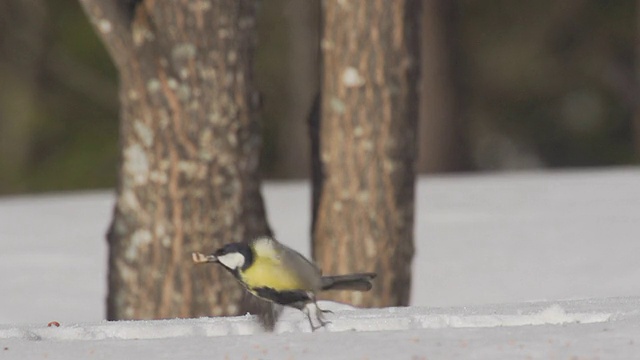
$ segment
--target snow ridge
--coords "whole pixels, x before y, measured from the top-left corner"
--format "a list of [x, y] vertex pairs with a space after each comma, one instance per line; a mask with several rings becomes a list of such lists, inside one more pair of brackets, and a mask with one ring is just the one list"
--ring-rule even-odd
[[[430, 314], [428, 308], [344, 309], [345, 305], [328, 302], [323, 302], [322, 307], [336, 310], [330, 319], [331, 323], [320, 332], [369, 331], [384, 331], [426, 329], [506, 327], [518, 326], [557, 325], [576, 323], [597, 323], [609, 321], [613, 316], [609, 313], [593, 313], [567, 312], [558, 304], [552, 304], [539, 311], [531, 313], [503, 314], [485, 314], [465, 315], [457, 311], [453, 313]], [[36, 327], [0, 329], [0, 339], [19, 339], [32, 341], [47, 340], [160, 339], [182, 337], [211, 337], [235, 335], [247, 335], [265, 333], [253, 315], [211, 318], [136, 321], [116, 321], [93, 324], [52, 327]], [[277, 325], [275, 333], [309, 332], [308, 322], [299, 311], [287, 310]]]

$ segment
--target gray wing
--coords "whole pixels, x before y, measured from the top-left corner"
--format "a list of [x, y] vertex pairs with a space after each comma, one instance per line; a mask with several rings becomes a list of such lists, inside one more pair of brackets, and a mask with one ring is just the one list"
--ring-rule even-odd
[[303, 256], [303, 255], [272, 238], [265, 239], [263, 240], [271, 241], [274, 249], [278, 254], [283, 265], [284, 266], [291, 269], [299, 276], [301, 282], [305, 285], [306, 289], [302, 289], [305, 290], [318, 291], [322, 288], [321, 272], [315, 264]]

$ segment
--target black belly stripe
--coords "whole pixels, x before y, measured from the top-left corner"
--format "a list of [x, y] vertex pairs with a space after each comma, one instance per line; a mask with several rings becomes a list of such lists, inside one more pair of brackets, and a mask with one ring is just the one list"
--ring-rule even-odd
[[250, 290], [258, 296], [267, 300], [283, 305], [296, 306], [300, 306], [310, 301], [311, 301], [308, 292], [303, 290], [299, 290], [277, 291], [271, 288], [265, 287], [258, 288], [253, 288]]

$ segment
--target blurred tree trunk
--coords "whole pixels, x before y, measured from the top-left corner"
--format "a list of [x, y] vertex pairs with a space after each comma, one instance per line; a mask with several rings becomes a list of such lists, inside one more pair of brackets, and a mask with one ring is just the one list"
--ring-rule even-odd
[[286, 11], [289, 28], [288, 32], [290, 48], [288, 82], [288, 86], [290, 97], [287, 102], [288, 108], [287, 121], [281, 124], [278, 136], [278, 155], [279, 173], [286, 177], [305, 178], [309, 176], [310, 158], [306, 119], [315, 97], [319, 91], [319, 72], [320, 0], [288, 0]]
[[108, 312], [108, 319], [139, 319], [238, 314], [242, 289], [216, 268], [193, 268], [190, 256], [191, 251], [211, 251], [222, 243], [246, 240], [269, 232], [259, 191], [258, 161], [261, 142], [252, 78], [252, 55], [254, 47], [256, 0], [230, 0], [177, 2], [80, 0], [116, 64], [120, 75], [121, 125], [121, 164], [114, 217], [108, 236], [110, 246]]
[[460, 101], [460, 85], [457, 78], [458, 67], [457, 48], [457, 2], [446, 0], [423, 0], [421, 39], [421, 76], [419, 140], [419, 151], [417, 170], [421, 173], [431, 173], [470, 170], [470, 160], [469, 147], [466, 135], [467, 131], [462, 119], [462, 107]]
[[364, 306], [408, 305], [409, 300], [413, 251], [414, 188], [418, 103], [419, 47], [418, 41], [420, 1], [348, 1], [323, 1], [322, 51], [323, 71], [319, 124], [311, 124], [319, 132], [316, 164], [314, 177], [318, 178], [313, 223], [313, 254], [326, 275], [375, 270], [379, 275], [371, 294], [353, 293], [337, 294], [336, 299]]
[[632, 119], [633, 139], [636, 161], [640, 161], [640, 94], [638, 94], [640, 87], [640, 0], [636, 4], [636, 25], [635, 60], [636, 74], [635, 78], [636, 80], [634, 88], [636, 89], [636, 94], [634, 98], [635, 111]]
[[256, 83], [261, 96], [264, 100], [261, 111], [264, 121], [265, 144], [262, 156], [262, 164], [267, 176], [279, 178], [308, 178], [310, 165], [309, 143], [306, 120], [314, 98], [319, 91], [319, 34], [320, 0], [270, 0], [268, 6], [262, 7], [258, 19], [258, 34], [260, 40], [256, 56], [257, 69], [256, 74]]
[[47, 32], [47, 13], [45, 3], [40, 0], [2, 0], [0, 4], [0, 83], [0, 152], [0, 192], [24, 190], [25, 185], [23, 179], [27, 170], [27, 166], [31, 153], [32, 140], [40, 109], [38, 98], [39, 89], [38, 82], [43, 66], [44, 43]]

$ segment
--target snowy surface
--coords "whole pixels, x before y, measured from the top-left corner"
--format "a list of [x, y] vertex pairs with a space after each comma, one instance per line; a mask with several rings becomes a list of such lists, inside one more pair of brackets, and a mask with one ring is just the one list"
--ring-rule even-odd
[[481, 306], [470, 308], [422, 308], [418, 307], [335, 311], [327, 328], [310, 333], [306, 321], [299, 312], [291, 311], [285, 313], [274, 333], [264, 333], [251, 316], [228, 318], [206, 318], [183, 320], [127, 321], [64, 325], [60, 327], [32, 326], [0, 326], [0, 357], [4, 359], [267, 359], [451, 359], [474, 358], [478, 359], [551, 358], [636, 358], [640, 352], [640, 299], [627, 298], [549, 303], [525, 303], [514, 305]]
[[[332, 303], [323, 304], [336, 312], [328, 315], [331, 325], [313, 334], [300, 311], [287, 311], [273, 334], [264, 334], [251, 317], [125, 322], [103, 322], [106, 287], [106, 244], [103, 237], [111, 216], [114, 195], [110, 192], [82, 193], [0, 198], [0, 358], [32, 359], [103, 358], [275, 359], [370, 358], [569, 358], [573, 356], [592, 358], [640, 358], [640, 186], [640, 171], [635, 169], [615, 169], [594, 171], [521, 173], [452, 177], [429, 177], [419, 180], [417, 192], [416, 245], [412, 307], [358, 310]], [[304, 253], [308, 253], [310, 202], [307, 183], [269, 183], [264, 187], [269, 219], [279, 239]], [[47, 327], [48, 321], [60, 321], [62, 327]]]

